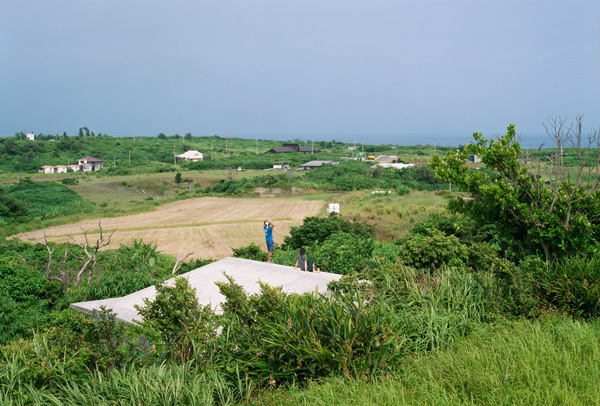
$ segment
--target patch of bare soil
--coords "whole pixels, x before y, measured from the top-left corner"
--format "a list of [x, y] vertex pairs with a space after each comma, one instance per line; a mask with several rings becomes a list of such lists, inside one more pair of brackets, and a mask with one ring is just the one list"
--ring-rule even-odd
[[207, 197], [176, 202], [160, 206], [154, 212], [140, 213], [121, 217], [86, 220], [71, 224], [56, 226], [17, 235], [21, 240], [27, 241], [31, 238], [42, 240], [44, 231], [49, 241], [62, 242], [70, 241], [72, 236], [82, 244], [85, 240], [84, 231], [90, 243], [94, 245], [99, 236], [99, 222], [106, 235], [115, 230], [109, 248], [117, 248], [121, 244], [130, 244], [133, 238], [157, 245], [159, 251], [181, 258], [189, 253], [194, 252], [189, 258], [210, 259], [219, 259], [232, 255], [232, 249], [246, 246], [253, 242], [266, 249], [262, 224], [265, 219], [269, 219], [275, 224], [274, 241], [280, 245], [292, 226], [300, 225], [304, 217], [316, 215], [326, 203], [322, 201], [310, 201], [272, 198], [258, 199], [240, 199]]

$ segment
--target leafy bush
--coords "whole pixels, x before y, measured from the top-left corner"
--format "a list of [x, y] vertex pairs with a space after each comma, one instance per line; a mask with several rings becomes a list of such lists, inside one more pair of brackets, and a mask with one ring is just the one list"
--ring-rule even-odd
[[249, 259], [259, 261], [266, 262], [267, 258], [267, 254], [264, 250], [263, 252], [260, 247], [254, 243], [252, 243], [246, 247], [234, 248], [232, 249], [233, 253], [233, 257]]
[[220, 292], [226, 299], [222, 306], [224, 316], [239, 321], [245, 327], [249, 328], [263, 325], [268, 320], [273, 320], [273, 312], [278, 310], [281, 307], [286, 296], [281, 287], [272, 287], [258, 280], [260, 288], [260, 294], [248, 295], [241, 285], [236, 284], [231, 276], [225, 275], [229, 282], [215, 282], [218, 287]]
[[396, 192], [397, 194], [402, 196], [410, 194], [411, 189], [407, 186], [403, 185], [401, 185], [396, 188]]
[[306, 295], [302, 296], [288, 296], [282, 306], [274, 312], [273, 321], [266, 322], [261, 331], [261, 339], [257, 342], [258, 346], [252, 346], [247, 350], [251, 354], [258, 354], [253, 357], [254, 373], [260, 376], [282, 382], [304, 382], [311, 379], [339, 374], [346, 376], [358, 376], [364, 379], [369, 379], [395, 365], [399, 361], [402, 339], [395, 334], [381, 308], [369, 304], [365, 298], [359, 295], [332, 293], [331, 297]]
[[457, 266], [464, 266], [468, 259], [468, 250], [466, 245], [462, 244], [458, 238], [452, 235], [448, 236], [437, 230], [431, 230], [430, 235], [416, 234], [411, 234], [405, 239], [400, 240], [396, 243], [400, 246], [400, 253], [402, 260], [407, 264], [419, 268], [430, 268], [439, 269], [442, 265]]
[[372, 255], [373, 257], [378, 259], [388, 261], [386, 262], [396, 263], [398, 259], [400, 253], [400, 249], [397, 245], [390, 243], [378, 241], [375, 241], [374, 250], [373, 248]]
[[61, 183], [65, 185], [78, 185], [79, 183], [78, 179], [76, 178], [65, 178], [61, 180]]
[[195, 358], [198, 362], [210, 355], [210, 348], [208, 344], [214, 340], [217, 332], [216, 317], [210, 306], [200, 306], [195, 293], [195, 289], [190, 286], [187, 278], [177, 277], [174, 286], [163, 284], [156, 285], [156, 295], [154, 300], [144, 299], [144, 306], [134, 305], [144, 320], [135, 322], [141, 326], [157, 332], [161, 341], [158, 346], [165, 345], [165, 355], [170, 358], [185, 361]]
[[540, 292], [549, 304], [574, 316], [587, 319], [600, 317], [600, 253], [589, 256], [578, 256], [560, 260], [552, 267], [546, 268], [546, 272], [537, 278]]
[[8, 256], [0, 256], [0, 344], [4, 344], [21, 337], [32, 337], [33, 329], [43, 326], [43, 316], [50, 312], [54, 304], [61, 295], [61, 290], [55, 286], [53, 282], [48, 281], [40, 270], [27, 267], [17, 260], [12, 258]]
[[332, 213], [327, 217], [323, 218], [319, 217], [305, 217], [302, 225], [297, 227], [291, 227], [290, 231], [290, 235], [285, 237], [283, 248], [299, 249], [301, 247], [308, 247], [324, 241], [330, 236], [337, 232], [343, 232], [355, 235], [367, 239], [372, 237], [374, 230], [373, 226], [363, 223], [357, 221], [353, 222], [343, 219], [337, 213]]
[[313, 246], [313, 255], [316, 261], [316, 265], [323, 271], [341, 274], [347, 274], [364, 268], [370, 263], [375, 245], [375, 240], [371, 238], [365, 238], [359, 235], [339, 232], [330, 236], [323, 243]]
[[600, 315], [600, 254], [594, 254], [590, 256], [583, 255], [561, 260], [551, 266], [537, 256], [530, 256], [524, 259], [518, 266], [500, 270], [495, 274], [500, 290], [499, 295], [502, 299], [508, 312], [533, 318], [550, 309], [555, 309], [576, 317], [585, 319], [596, 318]]
[[338, 373], [369, 378], [372, 374], [385, 370], [397, 361], [402, 340], [391, 331], [384, 316], [376, 306], [370, 306], [367, 300], [359, 295], [348, 293], [344, 294], [336, 293], [331, 297], [307, 295], [301, 296], [293, 295], [287, 296], [281, 292], [281, 288], [273, 288], [261, 283], [261, 294], [249, 295], [228, 276], [228, 283], [218, 283], [221, 292], [227, 300], [223, 307], [226, 320], [219, 338], [217, 367], [228, 371], [243, 370], [251, 377], [271, 386], [278, 382], [303, 382], [310, 378], [324, 377]]

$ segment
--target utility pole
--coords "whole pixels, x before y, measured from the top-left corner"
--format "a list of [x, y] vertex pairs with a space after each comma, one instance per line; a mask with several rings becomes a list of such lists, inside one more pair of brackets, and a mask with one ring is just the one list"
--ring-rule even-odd
[[135, 130], [133, 130], [133, 141], [135, 142], [136, 137], [135, 133], [136, 134]]
[[131, 162], [131, 152], [129, 149], [129, 154], [128, 163], [130, 166]]
[[174, 159], [174, 165], [176, 165], [176, 159], [175, 144], [174, 146], [174, 151], [173, 149]]
[[116, 167], [116, 156], [113, 155], [113, 166]]

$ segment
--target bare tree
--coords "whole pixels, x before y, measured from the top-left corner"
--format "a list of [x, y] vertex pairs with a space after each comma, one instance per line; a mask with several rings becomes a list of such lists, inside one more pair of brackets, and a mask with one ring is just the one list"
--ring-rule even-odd
[[228, 177], [226, 178], [229, 180], [233, 180], [235, 177], [237, 173], [237, 170], [231, 166], [229, 165], [228, 165], [224, 167], [224, 175]]
[[88, 283], [90, 282], [95, 272], [98, 251], [102, 248], [109, 245], [115, 230], [113, 230], [107, 240], [100, 223], [102, 222], [99, 221], [99, 225], [100, 235], [93, 247], [91, 253], [88, 249], [90, 246], [88, 238], [87, 231], [82, 229], [85, 242], [84, 244], [77, 241], [72, 234], [69, 236], [73, 242], [83, 249], [85, 256], [76, 256], [72, 254], [75, 258], [82, 260], [84, 264], [78, 272], [75, 280], [73, 284], [76, 286], [80, 283], [82, 275], [88, 268], [91, 263], [91, 269], [88, 275]]
[[52, 271], [51, 267], [53, 259], [53, 254], [56, 247], [56, 244], [51, 248], [49, 243], [45, 232], [43, 232], [44, 240], [41, 242], [31, 236], [29, 239], [45, 246], [48, 252], [49, 257], [48, 258], [45, 275], [48, 280], [52, 280], [59, 281], [62, 286], [63, 294], [66, 294], [67, 290], [67, 286], [68, 278], [66, 274], [66, 263], [69, 247], [69, 243], [67, 243], [65, 251], [63, 265], [58, 275], [52, 275]]
[[[590, 130], [587, 136], [583, 135], [582, 127], [583, 115], [577, 115], [574, 123], [567, 124], [567, 119], [560, 117], [550, 117], [547, 122], [543, 124], [546, 132], [558, 148], [558, 153], [551, 158], [551, 164], [554, 168], [550, 175], [550, 186], [553, 192], [553, 200], [550, 206], [551, 213], [557, 200], [561, 194], [566, 192], [565, 207], [566, 211], [562, 224], [566, 232], [570, 231], [570, 222], [575, 218], [572, 214], [574, 205], [581, 201], [590, 197], [598, 190], [600, 179], [600, 132], [598, 128]], [[570, 152], [576, 154], [576, 166], [574, 171], [565, 168], [563, 147], [570, 148]], [[593, 219], [600, 217], [600, 213], [594, 214], [587, 214]], [[552, 179], [553, 171], [555, 171], [557, 179]], [[570, 186], [565, 188], [565, 184]]]
[[178, 256], [176, 256], [176, 262], [174, 266], [172, 271], [172, 275], [176, 274], [176, 272], [180, 269], [181, 265], [180, 263], [184, 261], [186, 259], [191, 255], [195, 253], [193, 252], [191, 252], [189, 253], [181, 259], [178, 258]]

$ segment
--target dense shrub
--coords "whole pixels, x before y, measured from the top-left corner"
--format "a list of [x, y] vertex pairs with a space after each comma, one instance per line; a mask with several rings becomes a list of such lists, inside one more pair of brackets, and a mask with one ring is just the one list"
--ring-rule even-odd
[[61, 180], [61, 183], [65, 185], [78, 185], [79, 183], [78, 179], [76, 178], [70, 177], [72, 178], [65, 178]]
[[358, 270], [362, 270], [370, 263], [375, 245], [375, 240], [371, 238], [365, 238], [359, 235], [342, 232], [338, 232], [330, 236], [323, 242], [315, 245], [313, 248], [313, 255], [316, 261], [316, 266], [323, 271], [341, 274], [348, 274]]
[[220, 291], [228, 298], [223, 308], [226, 319], [220, 339], [217, 367], [227, 371], [241, 370], [259, 382], [270, 385], [287, 382], [303, 382], [310, 378], [324, 377], [339, 373], [349, 376], [360, 376], [366, 379], [390, 367], [397, 361], [402, 340], [389, 327], [386, 319], [378, 307], [369, 305], [367, 299], [355, 294], [334, 294], [330, 297], [307, 295], [301, 296], [295, 295], [285, 296], [280, 289], [261, 284], [261, 294], [249, 295], [229, 277], [229, 283], [219, 283]]
[[437, 230], [431, 230], [430, 235], [416, 234], [412, 234], [408, 237], [397, 242], [400, 248], [400, 255], [402, 259], [406, 264], [419, 268], [439, 268], [443, 265], [456, 266], [464, 266], [468, 259], [468, 250], [466, 245], [462, 244], [458, 238], [452, 235], [448, 236]]
[[200, 361], [211, 355], [209, 343], [213, 341], [217, 335], [216, 316], [209, 305], [203, 306], [199, 305], [195, 292], [195, 288], [191, 287], [187, 279], [179, 277], [175, 279], [174, 287], [164, 284], [156, 285], [156, 295], [153, 300], [144, 299], [144, 306], [134, 305], [143, 319], [136, 322], [141, 326], [157, 332], [161, 341], [154, 344], [163, 349], [165, 356], [175, 360], [186, 361], [193, 359]]
[[61, 295], [61, 289], [53, 282], [47, 280], [42, 271], [25, 266], [18, 260], [7, 255], [0, 257], [0, 344], [5, 344], [20, 337], [31, 337], [34, 329], [39, 328], [43, 325], [43, 317], [52, 310], [53, 306]]
[[305, 217], [302, 225], [297, 227], [291, 227], [290, 231], [290, 235], [285, 237], [283, 248], [299, 249], [301, 247], [305, 247], [312, 246], [323, 241], [336, 232], [345, 232], [363, 238], [367, 238], [372, 237], [374, 230], [373, 226], [363, 223], [357, 221], [353, 222], [343, 219], [335, 213], [331, 213], [328, 217], [323, 218], [319, 217]]
[[397, 363], [401, 355], [402, 338], [394, 332], [381, 308], [370, 304], [363, 296], [356, 295], [333, 293], [329, 299], [324, 296], [288, 296], [282, 307], [274, 312], [274, 320], [265, 323], [261, 331], [259, 346], [248, 348], [249, 352], [259, 354], [253, 362], [258, 368], [253, 371], [264, 379], [274, 379], [279, 382], [303, 382], [312, 379], [340, 374], [346, 376], [356, 376], [368, 380], [386, 371]]
[[459, 336], [467, 334], [477, 323], [488, 320], [495, 315], [494, 311], [497, 307], [495, 301], [499, 299], [495, 294], [491, 273], [475, 274], [464, 269], [447, 267], [431, 272], [419, 271], [405, 265], [383, 262], [378, 266], [369, 269], [367, 273], [350, 276], [353, 281], [345, 281], [342, 286], [357, 286], [357, 280], [369, 280], [365, 287], [369, 292], [378, 292], [374, 297], [385, 310], [384, 314], [388, 317], [395, 332], [405, 337], [404, 349], [408, 352], [431, 350], [445, 346]]
[[249, 259], [259, 261], [265, 262], [267, 259], [267, 253], [260, 248], [259, 246], [252, 242], [248, 247], [232, 248], [233, 253], [233, 257]]

